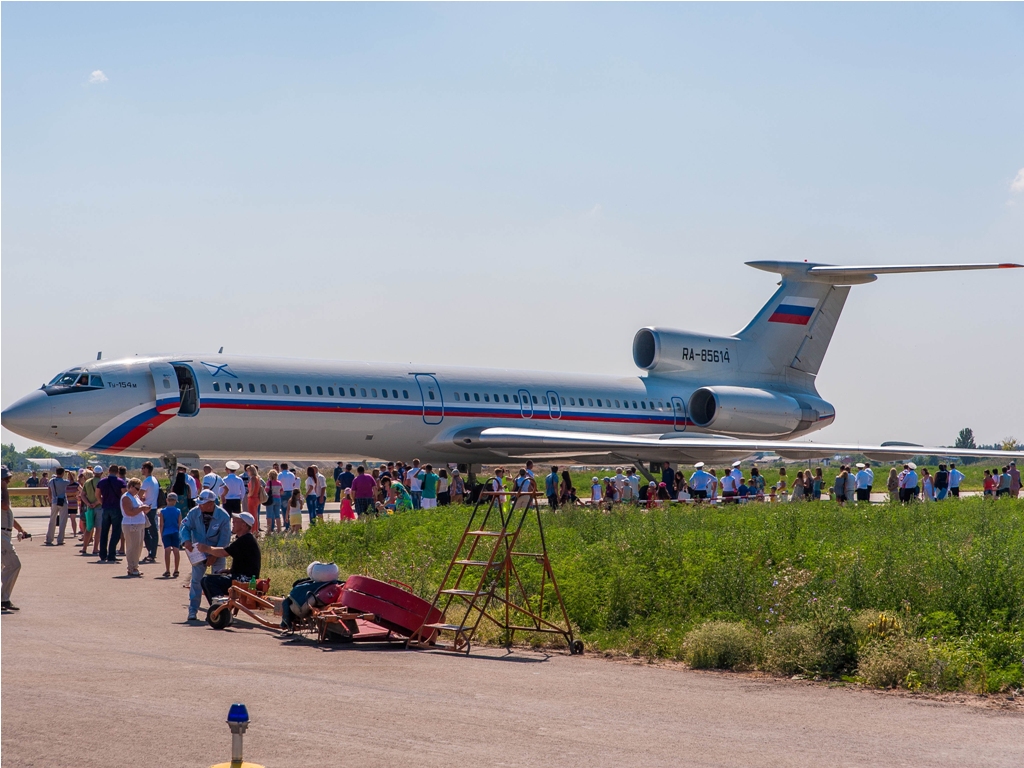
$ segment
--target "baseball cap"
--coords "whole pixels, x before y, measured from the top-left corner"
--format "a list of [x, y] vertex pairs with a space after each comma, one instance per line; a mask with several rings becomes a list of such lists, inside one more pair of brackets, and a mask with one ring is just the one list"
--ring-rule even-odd
[[913, 462], [908, 462], [907, 467], [912, 470], [916, 470], [917, 469], [917, 465]]
[[95, 465], [93, 468], [93, 472], [96, 473], [103, 473], [104, 471], [103, 467], [100, 465]]
[[240, 468], [240, 464], [234, 460], [226, 462], [225, 467], [228, 471], [236, 471]]
[[210, 489], [204, 489], [199, 494], [196, 500], [198, 504], [206, 503], [212, 501], [216, 502], [218, 499], [217, 495]]
[[247, 512], [242, 512], [235, 516], [243, 521], [251, 528], [254, 526], [255, 522], [254, 516]]

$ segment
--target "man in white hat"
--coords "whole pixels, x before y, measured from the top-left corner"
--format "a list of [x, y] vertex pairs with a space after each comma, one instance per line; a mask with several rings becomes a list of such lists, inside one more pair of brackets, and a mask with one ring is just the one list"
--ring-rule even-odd
[[857, 463], [855, 467], [859, 470], [856, 475], [856, 497], [857, 501], [870, 501], [870, 489], [872, 478], [864, 463]]
[[226, 547], [230, 541], [232, 524], [230, 516], [218, 503], [217, 495], [211, 489], [203, 489], [196, 500], [197, 504], [188, 514], [181, 525], [179, 535], [181, 547], [186, 550], [192, 567], [190, 584], [188, 620], [193, 621], [197, 619], [197, 613], [201, 603], [202, 589], [202, 580], [206, 573], [207, 568], [211, 567], [215, 574], [225, 569], [225, 561], [223, 556], [218, 557], [208, 554], [204, 557], [198, 557], [203, 552], [197, 548], [199, 544], [220, 548]]
[[245, 481], [236, 474], [240, 468], [240, 464], [234, 460], [226, 462], [225, 467], [228, 473], [223, 479], [225, 490], [223, 497], [223, 508], [230, 514], [238, 514], [242, 512], [242, 502], [246, 492]]
[[908, 462], [905, 466], [907, 472], [902, 476], [900, 487], [904, 497], [902, 501], [907, 502], [918, 499], [919, 491], [919, 484], [916, 464], [912, 462]]
[[705, 462], [697, 462], [694, 466], [696, 470], [691, 476], [688, 482], [692, 496], [695, 500], [699, 501], [707, 499], [708, 495], [708, 486], [711, 480], [711, 475], [704, 471]]
[[202, 590], [211, 606], [214, 598], [227, 595], [233, 581], [248, 581], [259, 578], [261, 569], [261, 552], [257, 541], [251, 532], [255, 524], [255, 518], [247, 511], [231, 517], [231, 529], [235, 539], [229, 544], [223, 547], [200, 544], [196, 545], [199, 551], [216, 558], [225, 558], [230, 555], [233, 561], [227, 570], [203, 577], [201, 581]]
[[734, 461], [731, 466], [732, 467], [729, 473], [735, 481], [736, 488], [738, 489], [740, 484], [742, 483], [743, 477], [741, 469], [741, 461]]

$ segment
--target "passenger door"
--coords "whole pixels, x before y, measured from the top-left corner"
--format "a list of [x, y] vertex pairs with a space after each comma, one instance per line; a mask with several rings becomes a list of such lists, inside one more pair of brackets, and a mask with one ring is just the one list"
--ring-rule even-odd
[[686, 405], [680, 397], [675, 396], [671, 398], [674, 421], [674, 431], [682, 432], [686, 430], [688, 417]]
[[517, 392], [520, 402], [522, 419], [532, 419], [534, 410], [531, 395], [526, 389], [521, 389]]
[[159, 414], [176, 415], [179, 411], [181, 403], [178, 379], [173, 366], [168, 363], [150, 363], [150, 369], [154, 386], [156, 408]]
[[561, 418], [561, 406], [558, 394], [556, 392], [549, 390], [545, 393], [548, 401], [549, 418], [553, 420], [557, 420]]

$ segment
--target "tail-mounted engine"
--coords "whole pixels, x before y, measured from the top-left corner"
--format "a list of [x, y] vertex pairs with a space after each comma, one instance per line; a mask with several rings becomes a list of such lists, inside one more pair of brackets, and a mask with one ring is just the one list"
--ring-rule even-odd
[[801, 395], [789, 395], [758, 388], [726, 386], [700, 387], [691, 395], [688, 406], [689, 417], [699, 427], [734, 436], [781, 437], [815, 428], [819, 421], [834, 418], [834, 408], [818, 398]]

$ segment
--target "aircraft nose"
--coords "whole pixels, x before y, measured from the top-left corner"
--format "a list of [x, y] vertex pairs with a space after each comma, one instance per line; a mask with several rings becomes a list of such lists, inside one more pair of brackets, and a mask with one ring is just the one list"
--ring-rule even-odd
[[24, 437], [45, 440], [49, 432], [51, 417], [51, 405], [47, 396], [44, 392], [38, 390], [22, 398], [4, 410], [0, 414], [0, 422], [6, 428]]

